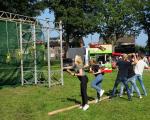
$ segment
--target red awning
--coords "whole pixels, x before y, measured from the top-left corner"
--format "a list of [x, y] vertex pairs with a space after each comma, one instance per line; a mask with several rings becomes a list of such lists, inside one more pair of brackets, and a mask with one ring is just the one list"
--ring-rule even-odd
[[122, 56], [124, 54], [122, 53], [113, 52], [112, 55], [117, 56]]

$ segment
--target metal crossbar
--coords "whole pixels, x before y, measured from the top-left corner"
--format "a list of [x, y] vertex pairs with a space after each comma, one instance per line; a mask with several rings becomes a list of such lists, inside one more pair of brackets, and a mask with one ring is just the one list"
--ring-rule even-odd
[[36, 19], [35, 18], [22, 15], [12, 13], [3, 11], [0, 11], [0, 19], [5, 20], [7, 20], [15, 22], [20, 22], [24, 23], [35, 24], [36, 23]]

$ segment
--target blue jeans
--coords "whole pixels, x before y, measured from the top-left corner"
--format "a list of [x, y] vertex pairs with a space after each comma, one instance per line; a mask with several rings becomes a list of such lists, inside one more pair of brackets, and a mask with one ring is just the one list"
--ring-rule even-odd
[[[136, 80], [138, 80], [141, 86], [145, 96], [147, 96], [147, 93], [143, 82], [142, 75], [136, 74], [135, 79]], [[134, 87], [132, 85], [131, 92], [132, 94], [134, 90]]]
[[92, 82], [91, 85], [92, 88], [96, 89], [96, 90], [99, 94], [101, 90], [101, 83], [103, 79], [103, 75], [101, 74], [99, 74], [99, 76], [98, 74]]
[[130, 101], [131, 97], [130, 92], [127, 82], [127, 78], [125, 77], [117, 77], [117, 78], [114, 85], [111, 96], [112, 97], [116, 96], [115, 95], [115, 94], [117, 87], [121, 81], [123, 83], [127, 91], [128, 98]]
[[[141, 97], [141, 94], [138, 87], [137, 87], [136, 83], [136, 79], [134, 78], [137, 76], [133, 76], [133, 77], [128, 78], [127, 83], [130, 82], [133, 87], [136, 91], [139, 97], [140, 95]], [[120, 97], [123, 93], [124, 85], [121, 83], [120, 90]], [[132, 94], [132, 91], [131, 92]]]

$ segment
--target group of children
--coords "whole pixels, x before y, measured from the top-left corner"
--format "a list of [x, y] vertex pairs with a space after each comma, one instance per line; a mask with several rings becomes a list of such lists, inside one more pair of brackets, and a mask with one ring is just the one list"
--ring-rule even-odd
[[[143, 81], [142, 76], [144, 68], [150, 68], [143, 60], [144, 55], [140, 55], [136, 56], [135, 54], [128, 54], [130, 55], [124, 54], [122, 57], [122, 59], [118, 60], [116, 64], [118, 67], [118, 73], [115, 81], [114, 86], [109, 98], [111, 98], [110, 99], [114, 97], [116, 92], [117, 86], [121, 83], [120, 93], [119, 96], [122, 97], [124, 86], [126, 89], [126, 91], [128, 96], [128, 100], [130, 101], [132, 100], [131, 98], [133, 95], [134, 88], [140, 98], [142, 98], [142, 96], [139, 89], [136, 84], [136, 80], [138, 80], [139, 81], [145, 96], [147, 96], [147, 94]], [[77, 76], [80, 81], [81, 95], [82, 99], [82, 103], [80, 107], [82, 109], [85, 111], [86, 110], [89, 108], [88, 102], [87, 89], [88, 78], [85, 73], [84, 69], [85, 67], [83, 64], [83, 62], [81, 56], [77, 55], [75, 57], [75, 65], [72, 67], [71, 68], [75, 71], [74, 73], [69, 70], [70, 69], [69, 67], [66, 68], [68, 72], [70, 72], [73, 76]], [[90, 60], [89, 72], [94, 73], [92, 74], [96, 77], [95, 78], [91, 83], [91, 87], [95, 89], [97, 93], [96, 104], [99, 100], [100, 102], [100, 97], [103, 95], [104, 91], [101, 87], [101, 84], [103, 80], [103, 76], [105, 72], [104, 69], [104, 67], [97, 64], [95, 60]], [[131, 83], [131, 89], [129, 88], [128, 83]]]

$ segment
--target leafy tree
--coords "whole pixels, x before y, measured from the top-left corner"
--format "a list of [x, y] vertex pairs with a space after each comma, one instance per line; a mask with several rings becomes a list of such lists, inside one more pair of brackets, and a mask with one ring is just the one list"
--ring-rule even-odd
[[135, 52], [140, 53], [146, 53], [147, 52], [145, 48], [145, 47], [137, 45], [135, 47]]
[[71, 39], [74, 41], [78, 42], [82, 41], [82, 37], [85, 36], [90, 33], [94, 32], [96, 31], [94, 31], [97, 26], [97, 15], [95, 14], [93, 14], [96, 8], [95, 6], [98, 1], [99, 0], [52, 0], [47, 2], [50, 9], [51, 10], [53, 10], [55, 14], [55, 20], [57, 21], [62, 20], [63, 24], [64, 31], [64, 35], [63, 37], [66, 42], [66, 50], [68, 49], [69, 43]]
[[98, 31], [100, 33], [100, 37], [104, 40], [104, 42], [112, 44], [114, 47], [118, 39], [126, 35], [134, 35], [135, 33], [135, 26], [134, 28], [135, 23], [135, 21], [134, 23], [135, 18], [132, 13], [133, 13], [133, 9], [128, 9], [128, 7], [127, 0], [104, 0], [102, 8], [103, 9], [102, 12], [100, 10], [100, 15], [99, 19], [100, 23]]
[[40, 0], [0, 0], [1, 5], [0, 10], [0, 11], [4, 11], [18, 14], [29, 16], [35, 16], [40, 15], [41, 10], [42, 10], [46, 7], [46, 3], [45, 5], [44, 1]]
[[129, 2], [132, 7], [133, 8], [134, 8], [136, 12], [135, 13], [135, 14], [137, 25], [140, 29], [144, 29], [144, 30], [148, 37], [147, 44], [147, 48], [149, 51], [149, 55], [150, 53], [150, 1], [148, 0], [133, 0], [129, 1]]

